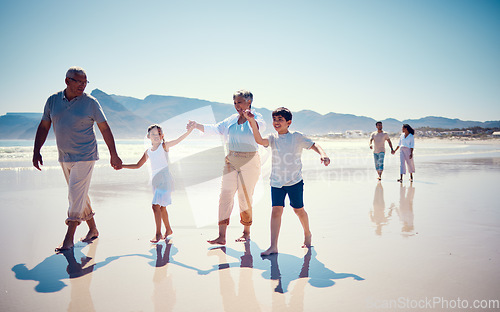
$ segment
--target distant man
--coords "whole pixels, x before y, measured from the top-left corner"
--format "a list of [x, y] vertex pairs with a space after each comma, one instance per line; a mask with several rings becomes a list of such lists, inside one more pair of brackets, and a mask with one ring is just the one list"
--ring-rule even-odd
[[34, 143], [33, 164], [39, 171], [43, 163], [40, 151], [47, 137], [51, 124], [53, 124], [60, 163], [68, 185], [68, 195], [69, 205], [66, 223], [68, 227], [67, 232], [62, 244], [55, 249], [56, 253], [70, 249], [74, 246], [74, 236], [77, 226], [84, 220], [89, 227], [89, 232], [81, 241], [88, 242], [98, 237], [99, 233], [94, 220], [94, 215], [88, 194], [93, 168], [98, 156], [97, 143], [94, 130], [94, 121], [98, 126], [111, 155], [110, 163], [114, 169], [121, 169], [122, 162], [117, 154], [113, 135], [100, 105], [96, 99], [84, 92], [88, 82], [85, 71], [78, 67], [71, 67], [66, 74], [65, 82], [67, 86], [66, 89], [50, 96], [46, 102], [42, 119], [38, 127]]
[[391, 149], [391, 153], [393, 151], [393, 147], [390, 139], [388, 134], [382, 130], [383, 126], [382, 127], [382, 122], [378, 121], [376, 124], [377, 131], [371, 133], [369, 144], [371, 150], [373, 148], [375, 167], [378, 174], [378, 179], [380, 182], [384, 167], [385, 145], [385, 141], [387, 141]]

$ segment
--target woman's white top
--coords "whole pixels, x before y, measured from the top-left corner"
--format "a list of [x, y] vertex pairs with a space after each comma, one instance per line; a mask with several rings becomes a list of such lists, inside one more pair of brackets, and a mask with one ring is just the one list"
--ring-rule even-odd
[[[244, 124], [238, 124], [239, 114], [233, 114], [233, 115], [216, 124], [208, 125], [204, 125], [204, 134], [214, 134], [223, 135], [225, 142], [227, 145], [229, 150], [240, 152], [253, 152], [258, 150], [258, 146], [253, 136], [253, 132], [247, 120]], [[254, 115], [260, 131], [262, 133], [265, 129], [266, 125], [261, 114], [252, 109], [251, 111]]]
[[410, 133], [406, 138], [404, 133], [402, 133], [399, 140], [398, 146], [412, 148], [414, 148], [414, 136]]

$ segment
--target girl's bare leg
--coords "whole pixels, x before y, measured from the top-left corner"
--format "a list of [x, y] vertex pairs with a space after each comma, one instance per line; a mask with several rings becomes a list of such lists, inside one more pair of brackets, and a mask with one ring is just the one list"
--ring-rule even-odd
[[284, 206], [273, 206], [271, 220], [270, 229], [271, 227], [271, 244], [269, 248], [265, 251], [260, 254], [263, 256], [265, 256], [273, 254], [278, 253], [278, 240], [281, 224], [281, 220]]
[[149, 241], [156, 244], [162, 238], [161, 229], [161, 222], [162, 220], [161, 215], [160, 206], [155, 204], [156, 205], [152, 205], [153, 212], [154, 214], [156, 229], [156, 233], [154, 238]]
[[173, 231], [170, 225], [169, 220], [168, 213], [165, 206], [161, 206], [160, 208], [161, 212], [161, 216], [165, 227], [166, 229], [165, 234], [162, 239], [166, 239], [169, 235], [173, 234]]
[[298, 209], [294, 209], [294, 211], [298, 217], [301, 223], [304, 230], [304, 243], [302, 247], [303, 248], [307, 248], [311, 247], [311, 245], [312, 235], [310, 231], [309, 224], [308, 215], [304, 208], [300, 208]]

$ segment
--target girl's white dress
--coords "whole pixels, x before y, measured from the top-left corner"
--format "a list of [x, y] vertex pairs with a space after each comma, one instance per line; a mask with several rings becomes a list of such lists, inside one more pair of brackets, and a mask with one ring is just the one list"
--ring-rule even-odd
[[168, 153], [164, 149], [161, 144], [154, 152], [150, 147], [147, 151], [148, 156], [150, 161], [152, 173], [151, 180], [154, 196], [153, 195], [152, 205], [156, 204], [162, 206], [166, 206], [171, 204], [171, 194], [173, 187], [172, 178], [168, 166]]

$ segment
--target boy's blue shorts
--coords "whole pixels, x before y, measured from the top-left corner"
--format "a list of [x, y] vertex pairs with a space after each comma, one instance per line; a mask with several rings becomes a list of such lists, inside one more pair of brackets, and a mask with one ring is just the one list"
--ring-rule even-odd
[[304, 208], [303, 199], [303, 188], [304, 184], [302, 179], [301, 181], [293, 185], [289, 186], [284, 186], [280, 188], [271, 187], [272, 206], [285, 206], [285, 198], [287, 193], [290, 201], [290, 205], [294, 208]]

